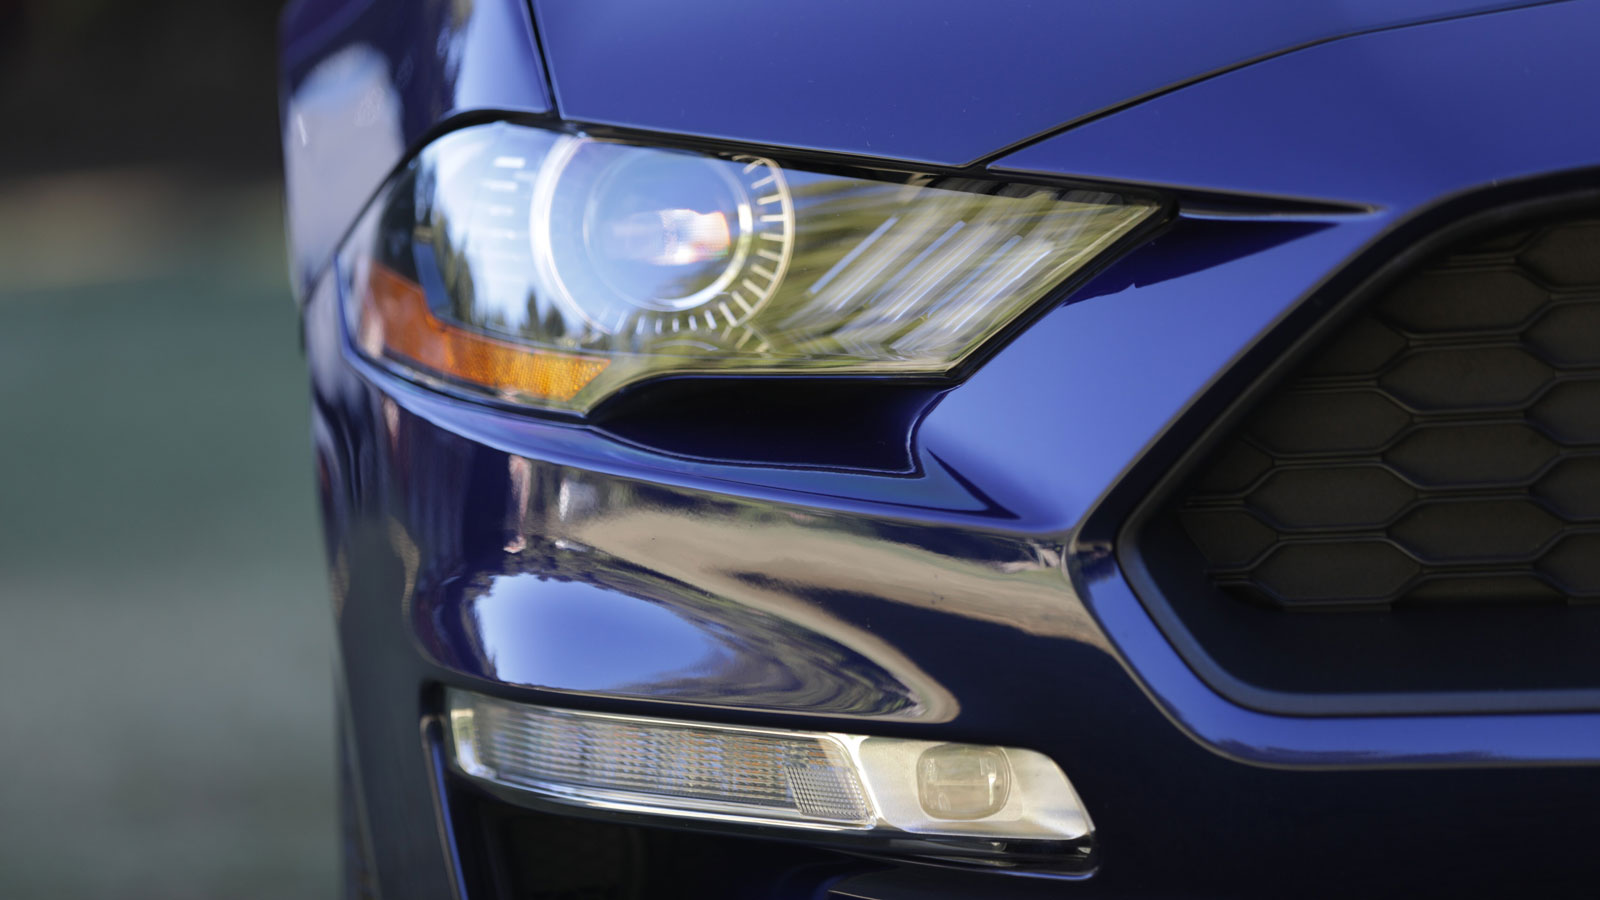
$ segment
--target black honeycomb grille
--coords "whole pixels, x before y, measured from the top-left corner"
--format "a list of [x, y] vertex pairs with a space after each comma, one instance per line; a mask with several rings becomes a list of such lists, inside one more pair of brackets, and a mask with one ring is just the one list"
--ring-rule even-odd
[[1600, 601], [1600, 217], [1566, 219], [1458, 247], [1396, 284], [1318, 350], [1246, 420], [1203, 467], [1178, 511], [1182, 527], [1204, 558], [1214, 585], [1250, 601], [1293, 610], [1510, 604], [1519, 606]]

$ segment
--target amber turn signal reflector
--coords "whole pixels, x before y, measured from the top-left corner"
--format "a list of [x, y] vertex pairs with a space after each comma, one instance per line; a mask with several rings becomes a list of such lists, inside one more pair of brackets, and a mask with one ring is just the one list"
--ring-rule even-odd
[[373, 265], [368, 278], [360, 330], [360, 343], [369, 354], [387, 356], [499, 394], [569, 401], [610, 364], [606, 359], [559, 353], [499, 340], [454, 326], [434, 316], [421, 286], [383, 266]]

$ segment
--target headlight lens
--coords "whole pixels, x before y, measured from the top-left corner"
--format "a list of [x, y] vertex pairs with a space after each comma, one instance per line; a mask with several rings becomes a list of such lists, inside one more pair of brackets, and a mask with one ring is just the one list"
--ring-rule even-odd
[[438, 386], [485, 393], [505, 401], [581, 413], [633, 382], [676, 373], [945, 374], [1067, 278], [1155, 213], [1154, 203], [1099, 193], [926, 177], [890, 182], [790, 169], [758, 156], [721, 157], [646, 147], [529, 127], [499, 124], [462, 129], [433, 142], [387, 189], [342, 254], [348, 321], [361, 352], [377, 362]]

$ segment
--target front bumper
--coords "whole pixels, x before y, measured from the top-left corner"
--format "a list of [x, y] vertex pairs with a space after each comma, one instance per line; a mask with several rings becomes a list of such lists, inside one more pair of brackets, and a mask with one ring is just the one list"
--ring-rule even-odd
[[[1576, 761], [1586, 716], [1461, 717], [1289, 718], [1251, 711], [1222, 700], [1183, 666], [1132, 595], [1103, 536], [1079, 527], [1197, 391], [1314, 283], [1392, 225], [1377, 213], [1318, 223], [1181, 221], [1047, 315], [957, 389], [895, 398], [915, 415], [888, 416], [879, 440], [907, 448], [861, 468], [741, 459], [714, 427], [679, 435], [670, 453], [605, 427], [583, 427], [472, 406], [376, 372], [346, 350], [334, 280], [320, 282], [306, 309], [323, 496], [357, 787], [377, 878], [391, 896], [494, 895], [495, 845], [481, 823], [509, 809], [451, 776], [438, 744], [439, 686], [453, 685], [540, 704], [708, 721], [1020, 746], [1047, 753], [1070, 777], [1097, 822], [1101, 869], [1075, 892], [1112, 896], [1163, 890], [1243, 896], [1302, 885], [1309, 865], [1330, 888], [1514, 884], [1528, 868], [1581, 876], [1582, 840], [1600, 820], [1600, 769], [1504, 767], [1509, 761]], [[1032, 894], [1065, 886], [990, 874], [928, 881], [920, 867], [782, 852], [746, 883], [770, 895], [903, 897]], [[835, 412], [843, 419], [879, 408], [869, 385]], [[642, 896], [672, 896], [668, 885], [644, 882]]]

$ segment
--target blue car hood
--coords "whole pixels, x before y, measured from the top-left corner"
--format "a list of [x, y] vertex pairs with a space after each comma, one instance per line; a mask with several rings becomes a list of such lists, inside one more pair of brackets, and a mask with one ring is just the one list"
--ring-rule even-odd
[[[532, 0], [560, 114], [575, 121], [793, 148], [953, 166], [965, 165], [1038, 135], [1169, 87], [1304, 45], [1373, 30], [1535, 3], [1492, 3], [1470, 0], [1348, 0], [1296, 3], [1279, 0], [1055, 0], [817, 0], [788, 4], [727, 0]], [[1150, 140], [1182, 140], [1182, 135], [1151, 134]]]

